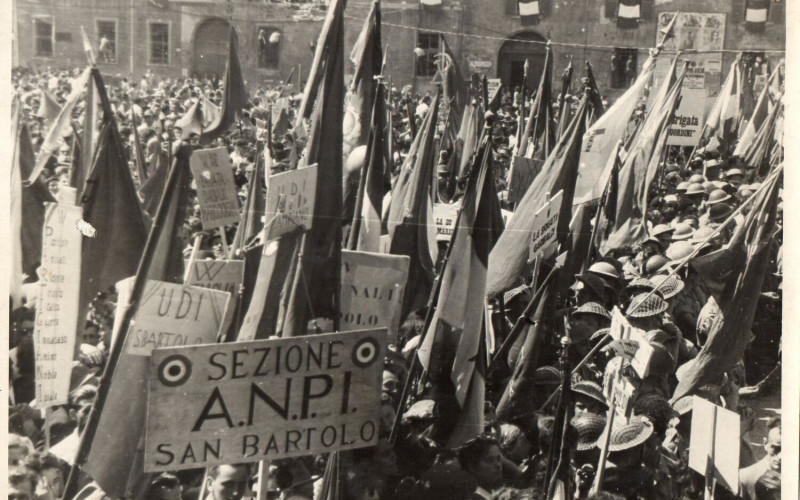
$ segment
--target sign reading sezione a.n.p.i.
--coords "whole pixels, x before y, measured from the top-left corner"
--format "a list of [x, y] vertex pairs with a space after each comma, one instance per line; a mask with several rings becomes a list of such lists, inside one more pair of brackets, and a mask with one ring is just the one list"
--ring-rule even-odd
[[279, 339], [196, 346], [155, 350], [151, 357], [145, 454], [145, 471], [149, 472], [204, 467], [215, 465], [267, 460], [372, 446], [378, 441], [381, 378], [387, 333], [385, 328]]

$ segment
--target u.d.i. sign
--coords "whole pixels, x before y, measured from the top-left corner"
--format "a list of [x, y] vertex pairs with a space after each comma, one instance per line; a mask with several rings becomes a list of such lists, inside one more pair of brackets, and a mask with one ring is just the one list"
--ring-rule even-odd
[[150, 472], [194, 468], [305, 455], [370, 446], [378, 441], [381, 380], [387, 331], [380, 329], [269, 340], [207, 345], [154, 350], [151, 358], [145, 455], [145, 471]]

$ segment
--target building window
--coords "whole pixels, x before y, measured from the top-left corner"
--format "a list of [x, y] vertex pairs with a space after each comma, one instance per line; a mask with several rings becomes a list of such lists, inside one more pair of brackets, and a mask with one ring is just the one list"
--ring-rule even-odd
[[169, 27], [168, 23], [152, 22], [148, 24], [149, 32], [149, 51], [148, 63], [152, 65], [165, 65], [169, 64]]
[[96, 25], [97, 43], [99, 55], [99, 60], [104, 63], [117, 63], [117, 20], [97, 20]]
[[416, 66], [415, 68], [416, 76], [425, 77], [431, 77], [435, 75], [437, 68], [435, 61], [435, 56], [440, 52], [440, 35], [437, 33], [417, 32], [417, 47], [415, 51], [416, 59]]
[[52, 58], [54, 54], [54, 26], [51, 17], [41, 17], [33, 19], [34, 27], [34, 52], [36, 57], [43, 57]]
[[637, 50], [629, 48], [615, 48], [611, 63], [611, 83], [613, 88], [628, 88], [637, 75]]
[[258, 42], [259, 52], [258, 67], [268, 69], [277, 69], [279, 64], [281, 33], [277, 28], [265, 26], [258, 27]]

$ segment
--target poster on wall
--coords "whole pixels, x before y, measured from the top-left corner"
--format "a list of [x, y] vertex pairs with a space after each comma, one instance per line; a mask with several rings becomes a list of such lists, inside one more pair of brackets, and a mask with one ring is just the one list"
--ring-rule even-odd
[[[654, 78], [657, 80], [667, 72], [672, 56], [668, 53], [679, 50], [684, 51], [697, 51], [700, 53], [683, 54], [682, 58], [701, 63], [705, 73], [705, 86], [708, 96], [712, 97], [718, 94], [722, 81], [722, 50], [724, 46], [726, 22], [726, 13], [706, 13], [678, 12], [674, 30], [674, 37], [665, 40], [664, 48], [668, 57], [658, 59]], [[656, 38], [661, 37], [662, 30], [666, 28], [676, 13], [672, 12], [662, 12], [658, 14]]]

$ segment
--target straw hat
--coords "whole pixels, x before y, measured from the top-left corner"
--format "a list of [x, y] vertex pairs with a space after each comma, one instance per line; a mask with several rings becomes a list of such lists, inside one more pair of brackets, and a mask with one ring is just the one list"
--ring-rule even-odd
[[[634, 418], [628, 423], [617, 427], [611, 431], [608, 450], [611, 452], [623, 451], [631, 449], [644, 443], [653, 433], [653, 425], [646, 418]], [[604, 437], [602, 434], [597, 443], [599, 443]]]
[[603, 404], [603, 405], [608, 406], [608, 404], [604, 396], [602, 387], [598, 384], [591, 381], [585, 380], [576, 383], [572, 386], [571, 390], [575, 393], [583, 395]]
[[642, 318], [655, 316], [660, 314], [667, 310], [668, 306], [665, 300], [655, 294], [642, 293], [633, 298], [626, 312], [627, 316], [635, 318]]
[[575, 430], [578, 437], [577, 451], [586, 451], [596, 447], [599, 437], [602, 435], [606, 425], [606, 418], [600, 415], [589, 413], [582, 413], [572, 418], [570, 423]]
[[685, 285], [682, 280], [679, 279], [675, 276], [657, 275], [652, 278], [652, 282], [656, 285], [661, 292], [665, 300], [667, 300], [675, 296], [682, 291]]
[[608, 312], [604, 306], [599, 303], [595, 302], [586, 302], [575, 310], [572, 314], [572, 316], [579, 314], [589, 314], [599, 316], [606, 319], [611, 320], [611, 316]]

